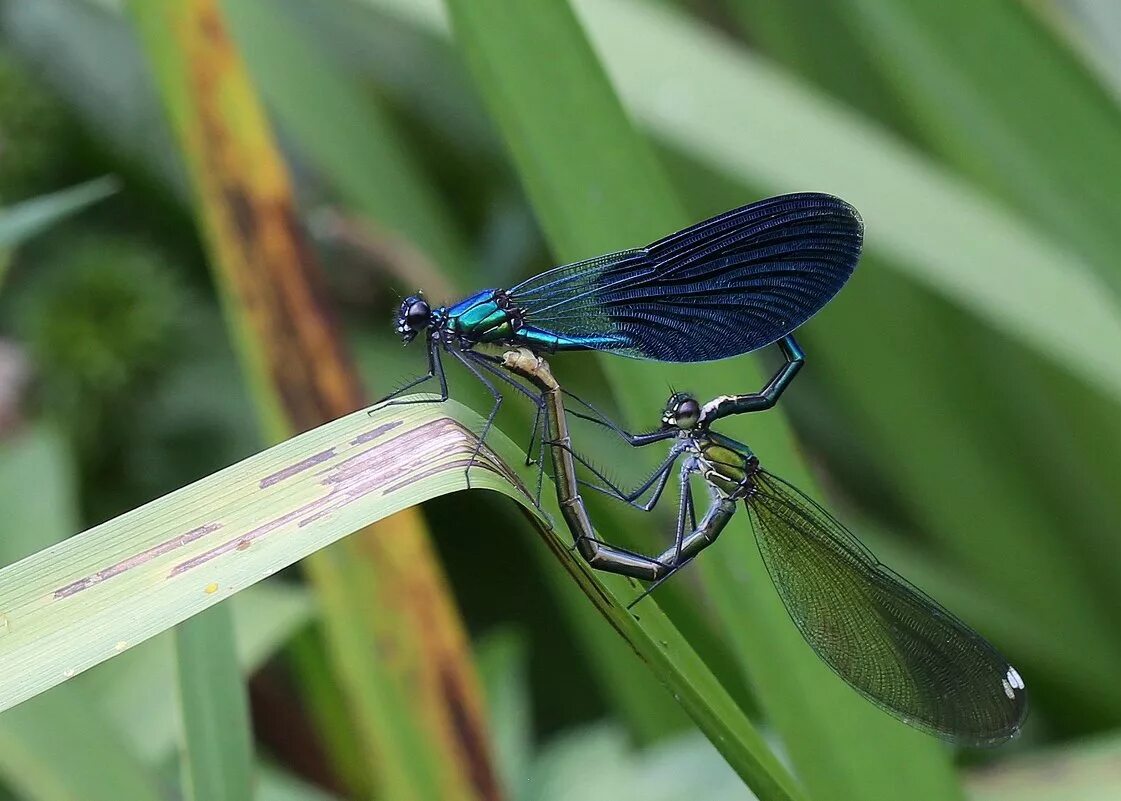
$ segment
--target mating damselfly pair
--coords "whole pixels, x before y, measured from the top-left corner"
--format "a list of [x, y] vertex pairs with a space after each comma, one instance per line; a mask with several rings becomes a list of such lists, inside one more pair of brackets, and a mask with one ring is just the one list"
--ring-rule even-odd
[[[429, 370], [385, 400], [389, 403], [433, 402], [449, 397], [443, 357], [453, 357], [485, 385], [494, 400], [479, 437], [480, 448], [503, 401], [501, 386], [531, 398], [536, 407], [534, 450], [549, 450], [559, 504], [577, 549], [592, 567], [650, 582], [640, 599], [714, 543], [743, 501], [765, 566], [792, 620], [814, 651], [842, 678], [871, 701], [905, 721], [951, 741], [969, 745], [997, 745], [1018, 733], [1028, 708], [1021, 675], [984, 638], [882, 564], [833, 516], [803, 492], [765, 470], [749, 446], [715, 432], [711, 426], [727, 416], [764, 411], [774, 406], [805, 361], [793, 333], [839, 292], [854, 270], [862, 249], [863, 223], [854, 208], [829, 194], [803, 193], [772, 198], [719, 215], [649, 245], [554, 268], [508, 289], [486, 289], [452, 305], [433, 307], [419, 292], [402, 302], [395, 325], [406, 344], [423, 333]], [[786, 362], [760, 391], [718, 397], [704, 404], [686, 393], [674, 393], [662, 411], [660, 427], [632, 435], [586, 403], [581, 413], [637, 448], [668, 442], [669, 449], [656, 472], [636, 487], [621, 487], [593, 469], [571, 440], [563, 391], [541, 355], [564, 351], [595, 350], [666, 362], [710, 361], [747, 353], [778, 342]], [[598, 539], [579, 490], [584, 485], [646, 511], [657, 505], [676, 470], [679, 502], [674, 542], [656, 557], [637, 553]], [[710, 498], [698, 522], [690, 479], [700, 475]], [[440, 397], [401, 397], [401, 393], [432, 379], [439, 383]], [[595, 481], [577, 478], [577, 463], [591, 470]]]

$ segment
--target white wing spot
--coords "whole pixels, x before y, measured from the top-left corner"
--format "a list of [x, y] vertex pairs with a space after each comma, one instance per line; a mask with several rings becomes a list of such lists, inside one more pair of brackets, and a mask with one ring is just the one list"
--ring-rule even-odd
[[1011, 685], [1006, 679], [1002, 679], [1002, 685], [1005, 693], [1007, 697], [1011, 700], [1015, 700], [1015, 693]]
[[1007, 674], [1007, 681], [1013, 688], [1023, 690], [1025, 687], [1023, 680], [1018, 672], [1011, 666], [1009, 666]]

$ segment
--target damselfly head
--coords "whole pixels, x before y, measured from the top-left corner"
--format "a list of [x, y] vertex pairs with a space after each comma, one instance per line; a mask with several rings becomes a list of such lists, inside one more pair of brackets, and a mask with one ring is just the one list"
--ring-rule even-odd
[[701, 414], [701, 406], [695, 398], [687, 393], [673, 393], [667, 403], [662, 418], [663, 427], [675, 427], [685, 431], [691, 430], [696, 427], [700, 420]]
[[402, 302], [396, 319], [395, 328], [405, 344], [410, 343], [420, 331], [424, 330], [432, 324], [432, 313], [429, 303], [419, 294], [407, 296]]

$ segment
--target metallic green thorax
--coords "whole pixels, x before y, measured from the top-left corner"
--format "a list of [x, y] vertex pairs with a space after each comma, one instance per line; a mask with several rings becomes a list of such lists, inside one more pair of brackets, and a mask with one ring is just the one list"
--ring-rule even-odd
[[514, 320], [509, 311], [501, 308], [494, 299], [466, 304], [459, 304], [450, 311], [447, 327], [449, 331], [459, 336], [464, 336], [478, 342], [492, 342], [502, 340], [508, 341], [514, 337]]

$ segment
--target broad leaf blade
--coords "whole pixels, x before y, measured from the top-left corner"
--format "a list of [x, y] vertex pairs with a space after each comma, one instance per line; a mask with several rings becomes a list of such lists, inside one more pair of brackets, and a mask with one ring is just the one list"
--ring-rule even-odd
[[[0, 708], [7, 708], [154, 635], [372, 521], [417, 503], [425, 492], [457, 486], [462, 475], [463, 443], [474, 440], [462, 425], [446, 417], [434, 417], [431, 407], [415, 406], [390, 417], [359, 412], [288, 441], [185, 488], [38, 553], [0, 571], [0, 670], [7, 677], [0, 690]], [[478, 479], [485, 485], [515, 491], [487, 473]], [[430, 470], [427, 479], [404, 487], [402, 480]]]
[[[8, 708], [172, 626], [371, 522], [434, 496], [466, 488], [465, 468], [478, 442], [470, 430], [481, 421], [451, 400], [445, 404], [384, 407], [370, 414], [362, 410], [286, 441], [240, 463], [38, 553], [0, 571], [0, 672], [7, 678], [0, 688], [0, 710]], [[638, 619], [624, 608], [638, 591], [635, 582], [594, 573], [532, 508], [521, 478], [506, 465], [525, 459], [509, 441], [494, 431], [489, 442], [502, 458], [485, 449], [472, 472], [471, 485], [511, 496], [533, 513], [542, 541], [619, 633], [743, 776], [761, 777], [772, 798], [795, 798], [792, 781], [710, 671], [656, 606], [648, 605]], [[546, 495], [549, 518], [561, 519], [554, 502]]]

